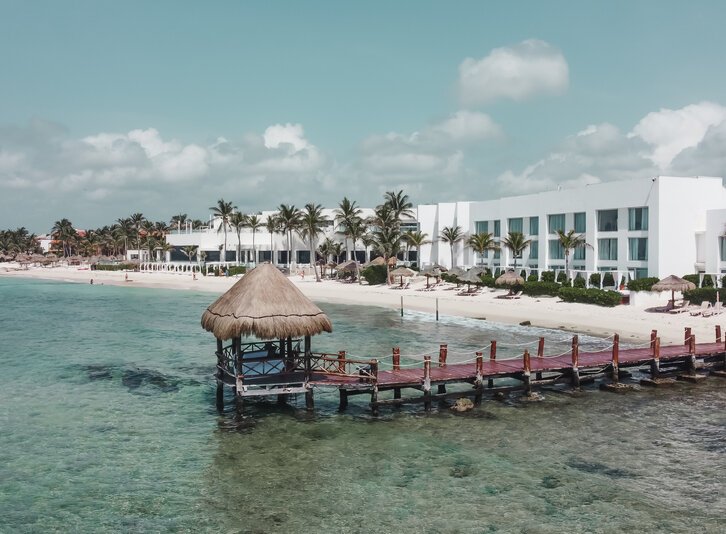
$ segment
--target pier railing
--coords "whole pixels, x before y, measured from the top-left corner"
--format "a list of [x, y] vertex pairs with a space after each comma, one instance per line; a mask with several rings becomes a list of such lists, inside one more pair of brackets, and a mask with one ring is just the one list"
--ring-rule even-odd
[[378, 361], [374, 359], [370, 360], [352, 359], [347, 358], [344, 350], [336, 354], [326, 353], [311, 353], [311, 370], [338, 377], [345, 377], [357, 379], [361, 381], [373, 383], [377, 381], [378, 371]]

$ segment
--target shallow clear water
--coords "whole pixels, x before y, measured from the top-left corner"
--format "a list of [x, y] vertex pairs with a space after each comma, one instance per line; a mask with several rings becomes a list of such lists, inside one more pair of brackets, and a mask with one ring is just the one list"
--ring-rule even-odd
[[[726, 390], [724, 380], [616, 395], [590, 390], [577, 397], [545, 392], [546, 401], [534, 404], [490, 401], [460, 417], [443, 408], [426, 415], [417, 409], [385, 410], [378, 419], [370, 417], [364, 396], [353, 398], [347, 412], [338, 414], [336, 395], [316, 393], [316, 414], [305, 414], [301, 398], [285, 409], [270, 403], [252, 403], [242, 417], [231, 410], [220, 416], [214, 411], [213, 337], [199, 328], [199, 317], [214, 295], [133, 288], [0, 279], [0, 532], [136, 531], [283, 532], [721, 532], [726, 511], [723, 489], [726, 458]], [[335, 334], [313, 338], [315, 350], [346, 350], [358, 356], [389, 356], [391, 347], [399, 343], [403, 354], [434, 353], [439, 342], [449, 342], [451, 352], [468, 352], [484, 346], [492, 339], [511, 344], [547, 336], [548, 352], [566, 351], [570, 336], [560, 332], [496, 325], [483, 321], [445, 318], [437, 323], [428, 315], [375, 308], [322, 305], [334, 321]], [[520, 354], [522, 347], [500, 348], [500, 356]], [[606, 342], [584, 337], [587, 346], [606, 346]]]

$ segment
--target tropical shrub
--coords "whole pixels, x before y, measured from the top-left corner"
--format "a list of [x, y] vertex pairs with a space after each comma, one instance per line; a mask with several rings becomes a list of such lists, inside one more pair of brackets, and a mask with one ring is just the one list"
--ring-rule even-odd
[[540, 281], [542, 282], [533, 281], [535, 282], [526, 281], [522, 289], [525, 294], [531, 296], [543, 296], [541, 295], [557, 296], [561, 287], [561, 285], [553, 281], [551, 282]]
[[526, 279], [527, 282], [536, 282], [538, 281], [538, 277], [537, 274], [530, 274]]
[[553, 271], [543, 271], [541, 277], [541, 281], [544, 282], [555, 282], [555, 272]]
[[627, 285], [627, 288], [632, 291], [651, 291], [653, 285], [658, 282], [659, 279], [655, 277], [648, 277], [650, 278], [645, 278], [630, 280]]
[[563, 271], [559, 271], [561, 272], [558, 272], [556, 280], [559, 283], [563, 283], [567, 282], [567, 276], [565, 272]]
[[562, 287], [559, 291], [559, 297], [566, 302], [574, 302], [599, 305], [600, 306], [612, 307], [618, 305], [621, 301], [622, 296], [619, 292], [594, 288], [587, 289], [572, 287]]
[[586, 282], [585, 278], [578, 276], [573, 281], [572, 287], [579, 288], [586, 288]]
[[687, 274], [680, 277], [682, 278], [693, 283], [698, 287], [699, 287], [699, 278], [698, 274]]
[[601, 279], [601, 277], [600, 273], [592, 273], [589, 278], [590, 284], [591, 286], [595, 286], [599, 287]]
[[611, 287], [615, 286], [615, 283], [614, 278], [611, 272], [605, 272], [603, 276], [603, 286], [606, 287]]
[[484, 274], [480, 276], [480, 278], [483, 286], [488, 287], [495, 287], [495, 281], [496, 279], [490, 274]]
[[378, 285], [386, 283], [387, 269], [385, 265], [373, 265], [366, 268], [361, 271], [361, 276], [367, 281], [369, 285]]
[[229, 276], [235, 276], [241, 274], [245, 274], [248, 267], [244, 266], [231, 266], [227, 268], [227, 269]]
[[96, 264], [91, 266], [91, 270], [102, 271], [115, 271], [130, 270], [134, 270], [138, 267], [134, 264], [126, 263], [121, 263], [119, 264]]
[[720, 302], [726, 302], [726, 288], [717, 289], [712, 287], [705, 287], [686, 291], [683, 294], [684, 300], [688, 300], [693, 304], [698, 305], [705, 301], [708, 301], [712, 303], [716, 303], [716, 295], [718, 290]]

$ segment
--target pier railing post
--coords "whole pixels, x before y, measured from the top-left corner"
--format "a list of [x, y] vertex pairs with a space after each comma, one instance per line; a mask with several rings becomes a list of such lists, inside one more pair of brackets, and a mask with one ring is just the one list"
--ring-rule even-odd
[[654, 342], [653, 353], [652, 352], [653, 358], [651, 362], [651, 378], [655, 380], [658, 376], [660, 371], [660, 361], [659, 363], [660, 355], [660, 338], [656, 338]]
[[[542, 359], [544, 358], [545, 337], [540, 337], [538, 343], [537, 354], [537, 358]], [[539, 371], [536, 374], [536, 379], [541, 381], [542, 377], [542, 373], [543, 372]]]
[[689, 344], [691, 336], [691, 328], [689, 327], [685, 327], [684, 334], [684, 344], [687, 345]]
[[572, 386], [577, 389], [580, 387], [579, 364], [579, 339], [576, 334], [572, 339], [572, 349], [571, 353], [572, 357]]
[[722, 336], [721, 325], [716, 325], [715, 328], [715, 333], [716, 343], [721, 343], [722, 339]]
[[657, 335], [657, 329], [656, 331], [655, 329], [651, 331], [650, 340], [650, 346], [651, 350], [654, 350], [655, 344], [655, 340], [658, 336]]
[[[497, 344], [496, 340], [492, 340], [490, 346], [490, 362], [496, 362]], [[494, 384], [494, 380], [493, 378], [489, 378], [487, 384], [488, 388], [493, 388]]]
[[[446, 344], [441, 344], [439, 351], [439, 367], [446, 367], [447, 354], [448, 350]], [[443, 384], [439, 384], [437, 388], [437, 393], [442, 394], [446, 393], [446, 386]]]
[[374, 358], [370, 363], [372, 385], [371, 398], [371, 403], [372, 415], [377, 416], [379, 412], [378, 399], [378, 360]]
[[341, 374], [345, 374], [345, 365], [346, 351], [342, 350], [338, 352], [338, 372]]
[[694, 375], [696, 374], [696, 339], [694, 334], [691, 334], [688, 350], [689, 352], [688, 366], [688, 370], [689, 374]]
[[429, 411], [431, 408], [431, 378], [430, 374], [431, 366], [431, 356], [424, 356], [424, 378], [423, 382], [424, 400], [424, 406], [426, 411]]
[[393, 370], [396, 371], [400, 370], [400, 348], [395, 346], [392, 350], [392, 358]]
[[611, 378], [614, 384], [619, 384], [619, 333], [614, 335], [612, 350], [612, 373]]
[[531, 396], [531, 367], [530, 356], [529, 351], [525, 349], [523, 356], [523, 378], [525, 393], [526, 396]]
[[476, 390], [474, 403], [477, 405], [481, 404], [483, 385], [483, 356], [482, 352], [476, 352], [476, 373], [475, 386]]

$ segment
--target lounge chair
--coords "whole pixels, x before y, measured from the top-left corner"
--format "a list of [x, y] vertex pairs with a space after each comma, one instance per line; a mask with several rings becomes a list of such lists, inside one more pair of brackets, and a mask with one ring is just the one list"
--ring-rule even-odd
[[517, 292], [507, 295], [506, 295], [502, 298], [509, 299], [520, 299], [521, 295], [522, 295], [523, 291], [517, 291]]
[[702, 317], [708, 317], [712, 316], [719, 315], [723, 312], [723, 305], [721, 301], [717, 302], [711, 307], [702, 312]]
[[707, 312], [711, 306], [711, 304], [709, 301], [705, 301], [703, 302], [702, 302], [700, 307], [697, 307], [691, 311], [690, 310], [690, 315], [692, 316], [696, 316], [701, 315], [705, 312]]
[[674, 314], [679, 314], [689, 310], [691, 308], [690, 305], [690, 301], [688, 300], [684, 300], [681, 304], [669, 310], [669, 313]]

